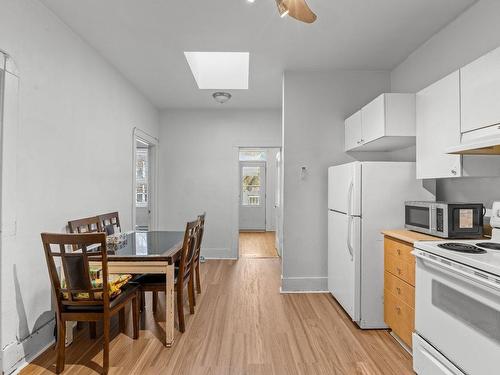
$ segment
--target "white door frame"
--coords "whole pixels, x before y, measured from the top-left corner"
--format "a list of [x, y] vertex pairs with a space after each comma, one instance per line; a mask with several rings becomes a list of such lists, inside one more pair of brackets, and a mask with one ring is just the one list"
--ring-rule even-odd
[[148, 195], [149, 207], [151, 211], [150, 218], [150, 226], [149, 230], [158, 230], [158, 198], [159, 150], [159, 139], [134, 126], [133, 130], [132, 145], [132, 210], [132, 230], [135, 230], [136, 224], [136, 145], [138, 140], [148, 143], [150, 145], [149, 160], [149, 171], [150, 183]]
[[239, 212], [240, 196], [239, 191], [240, 187], [239, 156], [240, 149], [263, 149], [276, 148], [282, 150], [282, 146], [274, 141], [240, 141], [233, 144], [233, 165], [232, 169], [233, 183], [233, 208], [231, 224], [232, 240], [232, 250], [231, 259], [239, 259]]

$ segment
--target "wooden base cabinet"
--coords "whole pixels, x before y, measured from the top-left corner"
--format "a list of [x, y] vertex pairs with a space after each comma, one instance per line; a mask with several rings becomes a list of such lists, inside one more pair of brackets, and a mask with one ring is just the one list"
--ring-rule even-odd
[[414, 314], [415, 302], [415, 259], [411, 252], [413, 248], [412, 244], [395, 239], [386, 236], [384, 242], [384, 262], [385, 266], [384, 277], [384, 316], [385, 322], [392, 330], [407, 346], [412, 347], [412, 334], [414, 330], [415, 312]]

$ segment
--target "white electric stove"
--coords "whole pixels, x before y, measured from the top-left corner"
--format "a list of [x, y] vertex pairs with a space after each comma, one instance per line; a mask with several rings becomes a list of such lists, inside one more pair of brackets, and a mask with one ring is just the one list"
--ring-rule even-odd
[[500, 374], [499, 360], [500, 356], [500, 202], [495, 202], [492, 211], [491, 225], [494, 227], [492, 240], [446, 240], [430, 242], [416, 242], [414, 252], [416, 259], [415, 333], [413, 339], [414, 370], [420, 375], [475, 375]]

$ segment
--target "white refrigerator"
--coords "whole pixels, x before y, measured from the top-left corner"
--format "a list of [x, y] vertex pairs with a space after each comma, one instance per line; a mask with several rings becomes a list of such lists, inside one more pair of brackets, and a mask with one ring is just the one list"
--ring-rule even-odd
[[429, 182], [430, 186], [424, 187], [422, 181], [416, 179], [415, 162], [354, 162], [332, 167], [328, 169], [328, 288], [330, 292], [359, 327], [365, 329], [387, 328], [384, 322], [383, 293], [384, 285], [384, 255], [382, 230], [404, 228], [405, 216], [404, 201], [409, 200], [435, 200], [435, 185]]

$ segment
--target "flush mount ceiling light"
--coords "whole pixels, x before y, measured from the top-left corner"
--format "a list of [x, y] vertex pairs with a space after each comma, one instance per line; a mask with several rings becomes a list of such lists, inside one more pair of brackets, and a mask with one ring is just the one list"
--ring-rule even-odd
[[307, 23], [312, 23], [316, 21], [317, 17], [315, 13], [310, 9], [305, 0], [276, 0], [276, 2], [280, 16], [284, 17], [287, 15], [300, 21]]
[[214, 99], [214, 100], [220, 104], [223, 104], [230, 100], [232, 96], [230, 93], [224, 92], [216, 92], [212, 95]]
[[185, 56], [199, 89], [224, 90], [248, 89], [249, 73], [249, 52], [184, 52]]

